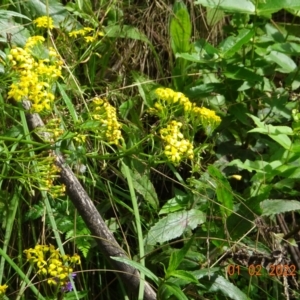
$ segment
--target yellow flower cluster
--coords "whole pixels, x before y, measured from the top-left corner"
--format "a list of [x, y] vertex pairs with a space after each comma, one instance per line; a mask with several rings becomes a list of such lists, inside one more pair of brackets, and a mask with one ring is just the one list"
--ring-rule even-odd
[[[98, 36], [104, 36], [104, 34], [102, 31], [98, 32], [95, 35], [94, 29], [89, 27], [85, 27], [82, 29], [76, 30], [69, 32], [69, 36], [77, 38], [77, 36], [83, 36], [86, 42], [91, 42], [95, 41]], [[89, 35], [92, 31], [93, 35]]]
[[6, 290], [8, 287], [8, 286], [4, 284], [5, 285], [0, 285], [0, 296], [3, 296], [5, 294]]
[[37, 160], [38, 177], [35, 179], [38, 183], [39, 187], [40, 190], [45, 191], [51, 195], [54, 198], [64, 195], [66, 188], [64, 184], [60, 185], [54, 185], [54, 181], [59, 177], [59, 169], [54, 163], [54, 158], [50, 156], [45, 158], [44, 157], [40, 160]]
[[184, 109], [186, 121], [191, 123], [192, 127], [196, 130], [199, 125], [203, 126], [207, 133], [211, 132], [221, 123], [221, 118], [213, 111], [203, 107], [197, 107], [195, 103], [190, 102], [190, 101], [184, 94], [180, 92], [176, 92], [169, 88], [159, 88], [154, 91], [159, 100], [155, 103], [154, 107], [149, 111], [160, 116], [163, 115], [163, 110], [172, 111], [172, 106], [177, 106], [179, 111], [181, 107]]
[[168, 104], [178, 104], [184, 108], [184, 111], [190, 111], [192, 107], [192, 103], [190, 101], [184, 94], [180, 92], [176, 92], [169, 88], [159, 88], [155, 90], [155, 92], [158, 98], [164, 101]]
[[38, 268], [37, 274], [42, 276], [43, 278], [47, 278], [48, 285], [54, 285], [65, 286], [69, 280], [69, 276], [72, 274], [74, 266], [81, 263], [80, 256], [77, 254], [72, 255], [74, 256], [63, 255], [52, 245], [36, 245], [35, 248], [32, 248], [24, 250], [28, 261]]
[[61, 68], [62, 62], [53, 48], [49, 48], [47, 58], [43, 59], [37, 59], [33, 54], [35, 47], [42, 46], [41, 44], [46, 40], [41, 36], [33, 36], [28, 39], [24, 48], [16, 47], [12, 48], [8, 57], [12, 65], [12, 68], [15, 72], [15, 82], [10, 87], [8, 94], [9, 98], [13, 98], [17, 101], [28, 100], [32, 101], [32, 110], [35, 112], [39, 112], [43, 110], [49, 110], [55, 98], [51, 89], [53, 84], [61, 75]]
[[37, 27], [42, 28], [46, 28], [53, 29], [54, 27], [53, 23], [53, 19], [51, 17], [45, 16], [41, 16], [43, 17], [40, 17], [34, 20], [33, 23], [36, 24]]
[[184, 158], [188, 157], [191, 160], [194, 156], [192, 143], [184, 138], [183, 134], [178, 130], [182, 127], [182, 123], [172, 120], [167, 126], [167, 127], [160, 130], [160, 134], [165, 143], [165, 147], [164, 152], [168, 159], [169, 160], [176, 164], [180, 162]]
[[104, 136], [110, 144], [114, 144], [118, 145], [119, 141], [122, 137], [120, 129], [122, 125], [118, 122], [117, 118], [116, 109], [107, 102], [107, 100], [104, 100], [100, 98], [95, 98], [93, 101], [93, 106], [94, 106], [92, 114], [92, 118], [95, 120], [100, 121], [101, 125], [101, 127], [99, 130], [100, 136], [105, 135]]
[[221, 123], [221, 118], [215, 114], [215, 112], [211, 110], [204, 107], [193, 107], [191, 113], [191, 119], [192, 123], [196, 125], [200, 123], [202, 126], [207, 127], [212, 127], [212, 131], [213, 130]]

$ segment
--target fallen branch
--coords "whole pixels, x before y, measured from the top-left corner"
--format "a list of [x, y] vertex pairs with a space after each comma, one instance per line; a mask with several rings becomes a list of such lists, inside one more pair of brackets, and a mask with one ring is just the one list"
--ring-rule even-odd
[[[134, 268], [126, 264], [111, 259], [110, 257], [122, 257], [129, 258], [125, 252], [120, 246], [106, 225], [103, 219], [96, 208], [94, 204], [76, 177], [71, 169], [66, 163], [62, 155], [58, 154], [53, 151], [56, 165], [60, 168], [60, 178], [62, 183], [66, 186], [66, 190], [71, 200], [78, 211], [79, 215], [83, 218], [84, 222], [95, 238], [99, 248], [106, 258], [111, 264], [113, 268], [117, 270], [118, 275], [124, 283], [125, 286], [130, 294], [137, 295], [140, 283], [140, 273]], [[45, 124], [37, 113], [27, 113], [26, 117], [30, 130], [36, 129], [39, 127], [44, 127]], [[144, 300], [156, 300], [156, 294], [149, 284], [145, 281]], [[40, 131], [39, 134], [41, 138], [47, 141], [50, 141], [50, 137], [48, 133]], [[30, 101], [23, 101], [23, 107], [28, 111], [30, 108]]]

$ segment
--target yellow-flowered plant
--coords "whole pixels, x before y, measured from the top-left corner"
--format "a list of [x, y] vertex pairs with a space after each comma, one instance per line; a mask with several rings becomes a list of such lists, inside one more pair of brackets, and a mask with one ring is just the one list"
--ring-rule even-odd
[[96, 40], [99, 36], [104, 36], [104, 33], [101, 31], [96, 32], [93, 28], [88, 27], [84, 27], [84, 28], [77, 30], [76, 30], [69, 32], [69, 36], [77, 38], [79, 35], [79, 37], [83, 37], [86, 42], [92, 42]]
[[[205, 131], [208, 136], [214, 131], [221, 121], [220, 117], [213, 111], [203, 107], [199, 107], [194, 103], [193, 103], [182, 92], [176, 92], [169, 88], [159, 88], [154, 91], [158, 99], [157, 100], [152, 108], [149, 109], [150, 113], [157, 115], [160, 119], [162, 124], [167, 123], [167, 127], [160, 130], [160, 133], [165, 145], [164, 149], [164, 153], [171, 162], [178, 164], [182, 159], [187, 158], [192, 159], [194, 155], [192, 142], [189, 140], [193, 140], [195, 134], [201, 126]], [[183, 118], [185, 123], [184, 130], [181, 134], [178, 129], [182, 127], [182, 123], [175, 121], [176, 118]], [[184, 136], [189, 137], [189, 139], [185, 139]]]
[[4, 285], [0, 285], [0, 296], [2, 300], [2, 296], [5, 294], [8, 287], [5, 283]]
[[173, 162], [174, 164], [178, 164], [183, 158], [187, 158], [192, 159], [194, 156], [193, 147], [192, 143], [188, 140], [184, 138], [183, 134], [179, 131], [182, 126], [182, 123], [173, 120], [168, 124], [166, 128], [161, 128], [160, 133], [161, 137], [165, 144], [164, 153], [169, 161]]
[[38, 159], [38, 156], [36, 159], [37, 164], [36, 167], [38, 171], [39, 172], [35, 174], [34, 180], [37, 184], [39, 190], [44, 191], [48, 193], [54, 198], [56, 198], [60, 196], [64, 196], [66, 188], [64, 184], [58, 185], [54, 184], [55, 180], [59, 178], [59, 174], [60, 170], [59, 169], [54, 163], [54, 159], [51, 155], [47, 157], [42, 157], [42, 159]]
[[34, 20], [33, 23], [39, 28], [44, 28], [53, 29], [54, 27], [53, 23], [53, 19], [51, 17], [45, 16], [41, 16], [43, 17], [40, 17]]
[[43, 110], [49, 110], [55, 98], [52, 89], [53, 85], [58, 78], [61, 77], [61, 70], [62, 62], [54, 49], [50, 47], [48, 50], [43, 49], [44, 55], [44, 59], [37, 59], [35, 53], [36, 50], [43, 46], [42, 43], [46, 40], [41, 36], [35, 36], [28, 38], [24, 48], [16, 47], [12, 48], [8, 56], [11, 63], [12, 69], [14, 72], [14, 81], [8, 93], [9, 98], [13, 98], [19, 102], [23, 100], [30, 100], [32, 104], [31, 110], [35, 112], [40, 112]]
[[69, 282], [69, 277], [72, 273], [76, 264], [80, 264], [81, 262], [80, 257], [77, 253], [72, 256], [66, 255], [62, 255], [52, 244], [48, 245], [37, 245], [33, 248], [28, 249], [24, 250], [28, 261], [37, 269], [37, 273], [40, 279], [46, 279], [48, 284], [63, 287]]
[[97, 131], [98, 137], [103, 138], [110, 144], [118, 145], [120, 140], [122, 137], [121, 130], [121, 125], [117, 119], [116, 109], [111, 105], [110, 105], [106, 99], [96, 98], [93, 101], [92, 113], [91, 114], [92, 119], [99, 121], [101, 125]]

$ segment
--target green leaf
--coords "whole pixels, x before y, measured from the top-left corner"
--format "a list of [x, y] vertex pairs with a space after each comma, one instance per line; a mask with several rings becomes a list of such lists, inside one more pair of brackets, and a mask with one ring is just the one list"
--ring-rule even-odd
[[171, 254], [167, 271], [167, 277], [171, 276], [173, 276], [169, 274], [171, 273], [178, 268], [179, 264], [181, 263], [188, 251], [192, 244], [193, 240], [193, 238], [192, 238], [184, 245], [183, 249], [182, 247], [179, 251], [173, 251]]
[[123, 118], [126, 118], [128, 115], [130, 111], [134, 106], [134, 100], [132, 99], [130, 99], [122, 103], [119, 107], [120, 116]]
[[225, 296], [231, 298], [229, 299], [238, 300], [249, 300], [249, 299], [246, 294], [241, 291], [240, 289], [223, 277], [218, 275], [216, 276], [215, 276], [210, 279], [213, 283], [210, 287], [208, 291], [208, 292], [213, 293], [220, 292]]
[[273, 199], [268, 199], [263, 201], [262, 201], [260, 205], [262, 210], [262, 215], [266, 215], [266, 216], [278, 214], [287, 212], [300, 210], [300, 202], [295, 200], [276, 199], [272, 200]]
[[139, 263], [131, 260], [127, 258], [123, 257], [109, 257], [112, 259], [116, 261], [122, 262], [136, 269], [145, 274], [145, 276], [152, 280], [158, 285], [159, 283], [159, 278], [153, 273], [148, 269]]
[[167, 276], [170, 277], [175, 277], [183, 280], [188, 282], [189, 283], [196, 283], [197, 285], [198, 281], [196, 277], [190, 272], [182, 270], [174, 270], [172, 271], [167, 273]]
[[291, 43], [277, 43], [270, 46], [269, 48], [276, 51], [284, 53], [290, 55], [299, 56], [300, 54], [300, 45], [295, 43], [289, 42]]
[[170, 296], [173, 296], [180, 300], [188, 300], [188, 299], [182, 291], [180, 287], [179, 287], [175, 284], [171, 282], [164, 282], [159, 288], [158, 294], [159, 298], [157, 299], [169, 299]]
[[245, 13], [254, 14], [255, 12], [255, 5], [251, 2], [253, 1], [245, 0], [217, 0], [198, 0], [194, 2], [196, 3], [194, 4], [200, 4], [206, 7], [218, 8], [219, 9], [226, 11], [232, 12]]
[[0, 34], [7, 42], [7, 37], [11, 37], [11, 42], [14, 46], [15, 45], [23, 47], [30, 36], [30, 35], [29, 31], [20, 24], [13, 21], [14, 20], [3, 18], [5, 17], [0, 17], [0, 25], [1, 31], [0, 29]]
[[45, 3], [47, 1], [37, 0], [27, 0], [25, 5], [26, 9], [30, 9], [34, 15], [35, 14], [38, 17], [48, 15], [53, 19], [55, 26], [59, 26], [59, 22], [60, 23], [64, 22], [66, 18], [71, 18], [70, 14], [66, 9], [59, 1], [55, 0], [49, 0], [49, 2]]
[[15, 17], [22, 18], [26, 19], [31, 22], [32, 20], [26, 16], [22, 14], [12, 11], [4, 10], [0, 10], [0, 18], [5, 18], [7, 19], [11, 17]]
[[217, 8], [207, 8], [206, 15], [206, 17], [207, 25], [211, 27], [215, 25], [225, 17], [225, 15], [223, 11]]
[[208, 172], [210, 176], [214, 178], [217, 186], [215, 188], [217, 196], [218, 201], [223, 205], [221, 207], [220, 205], [220, 210], [224, 218], [226, 218], [231, 215], [233, 208], [233, 193], [230, 185], [225, 176], [221, 173], [219, 169], [212, 165], [211, 164], [208, 168]]
[[236, 36], [231, 36], [227, 38], [224, 42], [221, 47], [224, 58], [228, 58], [234, 55], [238, 51], [242, 48], [243, 45], [247, 44], [254, 35], [256, 30], [252, 29], [241, 29], [238, 35]]
[[127, 38], [135, 40], [140, 40], [150, 44], [150, 42], [147, 36], [140, 32], [138, 28], [128, 25], [121, 25], [123, 26], [117, 25], [110, 25], [112, 26], [107, 26], [105, 29], [106, 34], [108, 37], [123, 38]]
[[133, 186], [136, 191], [155, 209], [157, 209], [159, 204], [158, 198], [155, 189], [153, 185], [146, 174], [142, 175], [135, 170], [130, 170], [131, 175], [133, 182]]
[[257, 13], [260, 15], [271, 15], [271, 14], [283, 9], [300, 9], [300, 4], [298, 0], [266, 0], [259, 3], [257, 9]]
[[167, 201], [163, 206], [159, 212], [159, 215], [172, 213], [173, 212], [177, 211], [182, 210], [187, 207], [187, 205], [189, 202], [190, 195], [187, 194], [177, 189], [175, 191], [175, 197]]
[[174, 7], [174, 11], [175, 15], [172, 17], [170, 25], [170, 30], [171, 46], [174, 54], [179, 53], [185, 53], [190, 51], [190, 42], [192, 27], [191, 22], [187, 8], [181, 2], [180, 4], [181, 9], [180, 7], [178, 10], [175, 3]]
[[226, 68], [226, 72], [225, 70], [224, 75], [228, 78], [236, 79], [241, 80], [246, 80], [250, 82], [254, 81], [261, 82], [263, 81], [263, 77], [257, 74], [251, 70], [244, 67], [242, 67], [229, 64]]
[[289, 150], [291, 149], [292, 143], [291, 139], [287, 136], [290, 135], [294, 135], [293, 131], [290, 127], [284, 126], [273, 126], [273, 125], [262, 122], [256, 117], [252, 115], [248, 114], [248, 116], [252, 118], [255, 123], [258, 127], [249, 131], [249, 133], [253, 132], [257, 132], [268, 135], [268, 136], [274, 140], [286, 149]]
[[148, 233], [145, 243], [149, 245], [154, 245], [157, 243], [162, 243], [176, 238], [182, 235], [187, 228], [194, 229], [200, 224], [204, 223], [206, 221], [206, 217], [204, 213], [196, 209], [192, 209], [188, 211], [181, 211], [172, 213], [158, 221], [155, 225], [151, 227]]
[[292, 72], [297, 69], [297, 65], [296, 64], [290, 57], [283, 53], [276, 51], [271, 51], [271, 53], [265, 57], [267, 61], [274, 62], [281, 67], [277, 69], [277, 70], [283, 73], [288, 73]]

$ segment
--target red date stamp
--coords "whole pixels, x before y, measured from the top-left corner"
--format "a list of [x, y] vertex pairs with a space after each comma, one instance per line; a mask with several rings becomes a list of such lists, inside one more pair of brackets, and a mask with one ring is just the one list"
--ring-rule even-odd
[[[284, 265], [278, 264], [280, 265], [270, 265], [267, 271], [267, 275], [270, 276], [279, 276], [285, 277], [292, 276], [296, 276], [296, 266], [294, 265]], [[250, 276], [261, 276], [265, 274], [262, 273], [263, 269], [263, 265], [255, 265], [253, 264], [246, 267]], [[226, 269], [227, 274], [230, 276], [236, 275], [240, 275], [240, 267], [239, 265], [229, 264]]]

